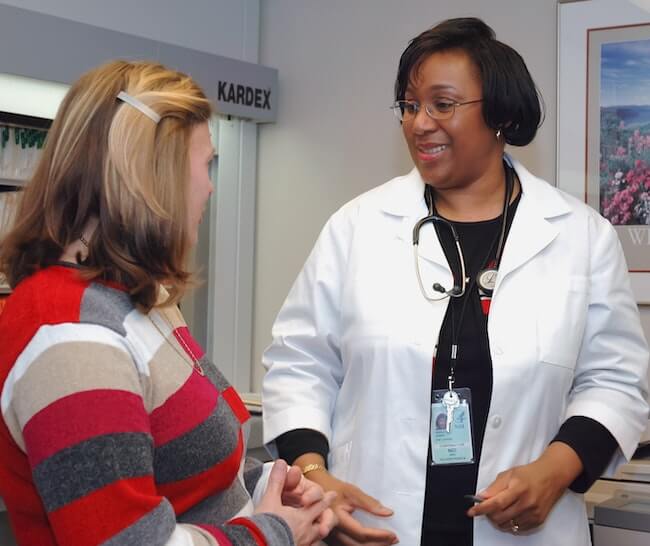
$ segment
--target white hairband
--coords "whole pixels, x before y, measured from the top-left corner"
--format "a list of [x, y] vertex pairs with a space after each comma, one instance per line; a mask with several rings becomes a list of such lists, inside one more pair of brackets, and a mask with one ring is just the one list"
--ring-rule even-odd
[[161, 116], [148, 106], [139, 100], [126, 93], [125, 91], [121, 91], [117, 94], [117, 98], [135, 108], [148, 117], [157, 124], [158, 124], [161, 119]]

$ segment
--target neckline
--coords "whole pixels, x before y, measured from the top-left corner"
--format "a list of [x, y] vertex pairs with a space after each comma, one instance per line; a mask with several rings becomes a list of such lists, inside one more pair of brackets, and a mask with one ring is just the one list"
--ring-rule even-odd
[[[485, 220], [473, 221], [462, 221], [450, 220], [443, 216], [439, 216], [449, 222], [455, 226], [464, 227], [468, 227], [485, 225], [495, 223], [501, 221], [504, 213], [500, 213], [497, 217]], [[513, 201], [509, 204], [508, 209], [509, 213], [517, 206], [519, 202], [523, 192], [521, 190]]]

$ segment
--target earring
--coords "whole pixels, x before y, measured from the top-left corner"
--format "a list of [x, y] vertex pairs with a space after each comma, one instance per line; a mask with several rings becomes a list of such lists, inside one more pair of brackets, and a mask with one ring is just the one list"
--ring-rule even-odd
[[497, 142], [500, 139], [501, 135], [501, 129], [499, 128], [496, 132], [495, 134]]

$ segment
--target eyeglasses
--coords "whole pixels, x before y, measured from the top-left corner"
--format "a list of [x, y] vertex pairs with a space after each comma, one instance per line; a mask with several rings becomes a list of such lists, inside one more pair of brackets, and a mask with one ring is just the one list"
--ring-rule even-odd
[[447, 99], [437, 99], [430, 103], [421, 104], [417, 101], [407, 100], [396, 101], [391, 108], [398, 119], [402, 122], [410, 122], [416, 117], [422, 106], [429, 117], [436, 120], [443, 120], [451, 118], [454, 114], [457, 107], [480, 102], [484, 99], [479, 99], [462, 102], [458, 102]]

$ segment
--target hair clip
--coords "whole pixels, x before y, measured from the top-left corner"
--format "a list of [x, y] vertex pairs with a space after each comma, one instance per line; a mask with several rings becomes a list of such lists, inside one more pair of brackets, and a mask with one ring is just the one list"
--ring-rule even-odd
[[158, 124], [161, 119], [161, 116], [148, 106], [144, 104], [144, 103], [128, 94], [124, 91], [120, 91], [117, 95], [117, 98], [135, 108], [148, 117], [155, 123]]

